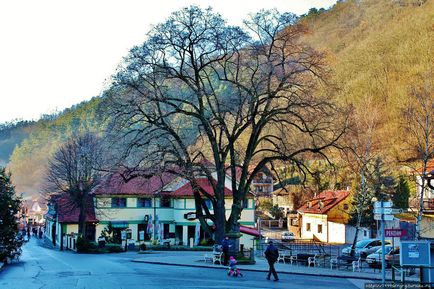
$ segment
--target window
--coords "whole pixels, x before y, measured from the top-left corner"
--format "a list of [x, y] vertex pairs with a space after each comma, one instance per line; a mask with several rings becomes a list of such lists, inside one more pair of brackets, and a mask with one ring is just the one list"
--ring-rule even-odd
[[367, 231], [365, 230], [363, 230], [364, 234], [364, 237], [367, 237]]
[[306, 223], [306, 231], [310, 232], [311, 230], [311, 224], [310, 223]]
[[160, 200], [160, 207], [170, 208], [171, 206], [171, 201], [169, 197], [163, 196], [162, 196]]
[[112, 198], [111, 201], [111, 207], [114, 208], [125, 208], [126, 206], [126, 198]]
[[150, 198], [138, 198], [137, 201], [137, 207], [152, 207], [152, 199]]
[[292, 218], [294, 219], [290, 219], [290, 222], [292, 226], [298, 226], [299, 224], [298, 219], [296, 218]]
[[343, 207], [344, 210], [348, 210], [349, 208], [348, 204], [344, 204]]
[[318, 233], [322, 233], [322, 224], [318, 224]]

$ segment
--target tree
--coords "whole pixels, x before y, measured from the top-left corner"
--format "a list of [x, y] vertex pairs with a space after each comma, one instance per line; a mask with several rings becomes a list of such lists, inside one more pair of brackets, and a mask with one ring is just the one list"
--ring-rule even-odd
[[[299, 41], [306, 29], [296, 23], [297, 17], [290, 13], [280, 14], [276, 11], [261, 11], [244, 22], [245, 28], [228, 26], [222, 18], [210, 9], [204, 10], [194, 6], [173, 13], [165, 23], [157, 25], [148, 35], [148, 40], [142, 45], [132, 49], [123, 66], [114, 77], [114, 82], [109, 94], [112, 101], [111, 113], [114, 117], [114, 127], [124, 132], [123, 141], [128, 137], [127, 155], [138, 149], [154, 162], [183, 168], [179, 171], [190, 181], [195, 192], [196, 211], [202, 225], [207, 229], [206, 219], [211, 219], [216, 226], [215, 237], [220, 241], [227, 232], [235, 237], [239, 235], [239, 221], [245, 199], [255, 175], [268, 164], [287, 162], [304, 169], [303, 158], [314, 155], [325, 157], [326, 150], [334, 146], [343, 133], [342, 123], [346, 124], [331, 100], [323, 55]], [[232, 177], [231, 185], [233, 202], [229, 219], [225, 217], [224, 188], [227, 175]], [[214, 195], [208, 194], [195, 185], [195, 178], [199, 175], [205, 175], [213, 186]], [[207, 209], [202, 198], [211, 199], [214, 209], [213, 215]], [[150, 160], [140, 157], [136, 163], [149, 164]], [[204, 165], [204, 159], [211, 159], [213, 166]]]
[[393, 201], [394, 207], [398, 208], [407, 209], [408, 209], [409, 205], [410, 189], [407, 180], [402, 176], [403, 175], [399, 176], [399, 180], [395, 187], [395, 192], [392, 199]]
[[46, 178], [46, 190], [50, 195], [55, 194], [65, 194], [68, 200], [65, 204], [69, 210], [79, 209], [78, 230], [78, 234], [82, 236], [86, 236], [86, 213], [89, 209], [89, 194], [92, 190], [99, 182], [102, 176], [102, 172], [98, 169], [102, 167], [102, 145], [99, 139], [90, 132], [70, 138], [67, 142], [62, 145], [50, 160]]
[[6, 173], [4, 168], [0, 167], [0, 262], [6, 263], [8, 258], [12, 259], [21, 254], [22, 239], [18, 238], [17, 216], [19, 212], [21, 204], [21, 200], [15, 195], [15, 191], [10, 178], [10, 174]]
[[355, 247], [357, 240], [360, 227], [372, 217], [372, 199], [375, 195], [367, 180], [370, 174], [370, 170], [376, 158], [378, 158], [379, 148], [378, 129], [380, 125], [379, 117], [381, 113], [378, 110], [374, 105], [371, 97], [365, 97], [364, 102], [363, 109], [358, 109], [354, 111], [351, 121], [350, 129], [344, 141], [348, 149], [343, 151], [343, 156], [346, 161], [348, 166], [354, 175], [355, 181], [353, 199], [353, 208], [350, 221], [356, 228], [356, 230], [352, 245], [351, 254], [353, 257], [355, 253]]
[[420, 190], [419, 199], [419, 208], [417, 213], [416, 230], [416, 239], [420, 239], [420, 225], [423, 213], [424, 205], [424, 198], [431, 172], [427, 171], [427, 166], [428, 162], [434, 155], [434, 94], [433, 73], [431, 72], [420, 77], [420, 81], [411, 87], [409, 93], [409, 100], [406, 106], [402, 110], [402, 126], [404, 130], [405, 139], [403, 139], [403, 143], [407, 145], [408, 160], [418, 160], [419, 168], [413, 170], [418, 174]]

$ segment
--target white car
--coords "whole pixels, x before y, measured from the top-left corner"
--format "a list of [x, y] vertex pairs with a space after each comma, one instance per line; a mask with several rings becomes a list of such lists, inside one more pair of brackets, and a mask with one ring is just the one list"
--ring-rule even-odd
[[290, 241], [295, 240], [295, 235], [291, 232], [283, 232], [281, 236], [282, 241]]

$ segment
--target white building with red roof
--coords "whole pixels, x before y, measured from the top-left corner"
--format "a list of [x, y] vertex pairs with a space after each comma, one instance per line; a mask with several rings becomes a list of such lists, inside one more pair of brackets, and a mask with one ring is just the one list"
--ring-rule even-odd
[[[96, 239], [100, 236], [102, 231], [110, 224], [117, 232], [116, 236], [120, 236], [123, 230], [128, 232], [129, 243], [138, 245], [141, 241], [149, 242], [154, 239], [160, 242], [165, 241], [174, 244], [189, 244], [191, 238], [195, 239], [197, 233], [199, 221], [195, 218], [195, 204], [192, 187], [186, 179], [168, 173], [146, 179], [142, 178], [135, 178], [125, 183], [120, 174], [112, 174], [93, 191], [95, 199], [95, 213], [98, 220], [96, 227]], [[240, 218], [240, 224], [247, 227], [254, 227], [254, 213], [255, 207], [253, 195], [249, 193]], [[198, 177], [196, 180], [201, 189], [209, 194], [214, 195], [213, 188], [208, 179], [204, 177]], [[229, 180], [225, 189], [225, 202], [227, 218], [229, 217], [232, 204], [232, 192], [229, 186]], [[246, 247], [251, 247], [253, 243], [251, 236], [245, 233], [240, 241]], [[199, 234], [201, 240], [211, 238], [201, 228]], [[210, 201], [206, 200], [208, 207], [212, 213], [212, 205]], [[246, 227], [241, 229], [250, 232]]]
[[[297, 228], [302, 239], [313, 239], [329, 243], [348, 243], [353, 241], [355, 228], [348, 224], [352, 207], [351, 193], [345, 190], [335, 191], [328, 190], [322, 192], [315, 197], [309, 200], [301, 207], [297, 210], [299, 217], [297, 223]], [[362, 228], [358, 236], [359, 241], [370, 237], [369, 228]]]

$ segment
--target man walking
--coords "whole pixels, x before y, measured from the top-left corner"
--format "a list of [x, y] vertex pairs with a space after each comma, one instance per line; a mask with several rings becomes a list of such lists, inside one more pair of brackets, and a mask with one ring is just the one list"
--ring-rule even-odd
[[264, 253], [269, 265], [269, 270], [267, 278], [267, 280], [270, 280], [271, 273], [272, 275], [273, 273], [274, 281], [279, 281], [277, 273], [274, 267], [274, 263], [277, 261], [279, 253], [278, 254], [278, 249], [274, 246], [272, 241], [270, 240], [268, 243], [268, 245]]

